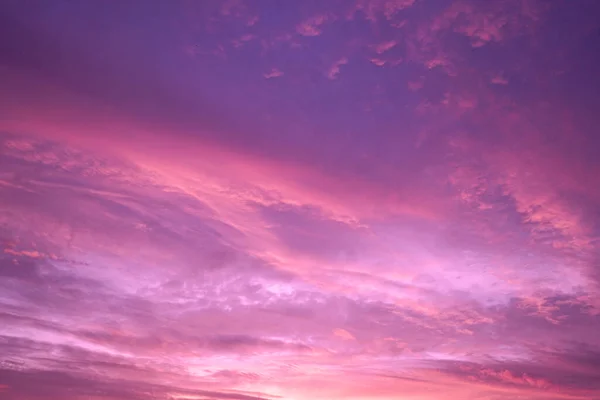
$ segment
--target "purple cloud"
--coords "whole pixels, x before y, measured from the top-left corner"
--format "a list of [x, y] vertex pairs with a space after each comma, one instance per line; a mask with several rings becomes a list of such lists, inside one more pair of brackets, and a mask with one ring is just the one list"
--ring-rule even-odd
[[525, 0], [474, 1], [390, 0], [274, 3], [249, 1], [82, 3], [7, 0], [0, 8], [0, 287], [0, 397], [15, 400], [232, 399], [526, 399], [600, 399], [598, 320], [600, 313], [598, 138], [596, 45], [599, 3]]

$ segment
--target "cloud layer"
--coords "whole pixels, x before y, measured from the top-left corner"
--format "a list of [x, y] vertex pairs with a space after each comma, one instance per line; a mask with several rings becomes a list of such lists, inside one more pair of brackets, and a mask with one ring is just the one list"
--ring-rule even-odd
[[600, 399], [600, 218], [598, 105], [597, 42], [600, 8], [596, 1], [524, 0], [473, 1], [387, 0], [270, 3], [261, 1], [131, 2], [4, 1], [0, 15], [0, 217], [0, 397], [9, 400], [138, 400], [410, 399], [415, 400], [475, 399], [500, 400]]

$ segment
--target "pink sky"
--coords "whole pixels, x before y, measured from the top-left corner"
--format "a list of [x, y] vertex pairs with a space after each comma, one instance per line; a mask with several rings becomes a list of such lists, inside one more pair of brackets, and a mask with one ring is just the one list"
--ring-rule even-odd
[[4, 0], [0, 6], [0, 396], [1, 400], [514, 400], [600, 400], [600, 149], [599, 124], [600, 3], [595, 0], [342, 0], [328, 1], [214, 0], [198, 1], [128, 0], [122, 1]]

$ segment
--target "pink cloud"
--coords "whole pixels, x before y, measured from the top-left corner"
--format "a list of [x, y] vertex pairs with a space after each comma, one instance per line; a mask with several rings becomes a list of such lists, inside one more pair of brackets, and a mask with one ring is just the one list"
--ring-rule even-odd
[[221, 15], [226, 16], [233, 16], [238, 17], [244, 14], [246, 10], [243, 0], [226, 0], [222, 2], [220, 11]]
[[277, 78], [283, 76], [284, 74], [282, 71], [276, 68], [273, 68], [270, 72], [266, 73], [263, 75], [265, 79]]
[[513, 374], [511, 371], [507, 370], [497, 371], [490, 369], [484, 369], [479, 372], [480, 376], [486, 377], [490, 377], [506, 383], [510, 383], [518, 385], [527, 385], [538, 388], [547, 388], [551, 386], [550, 383], [542, 379], [538, 379], [532, 378], [526, 374], [522, 374], [521, 376]]
[[509, 83], [508, 79], [504, 77], [501, 75], [497, 75], [493, 77], [492, 76], [491, 83], [499, 85], [505, 85]]
[[337, 79], [340, 73], [341, 66], [342, 66], [348, 63], [348, 59], [344, 57], [343, 57], [333, 63], [327, 72], [327, 77], [332, 80], [333, 80]]
[[340, 338], [343, 340], [355, 340], [354, 336], [350, 333], [347, 331], [343, 329], [335, 329], [334, 332], [333, 332], [335, 336]]
[[[595, 80], [590, 80], [585, 57], [567, 62], [588, 40], [569, 25], [544, 26], [544, 16], [516, 3], [373, 1], [352, 3], [354, 20], [338, 19], [346, 10], [333, 5], [288, 4], [268, 9], [253, 1], [198, 5], [199, 30], [180, 27], [178, 5], [163, 5], [132, 25], [127, 7], [82, 12], [93, 4], [46, 15], [46, 6], [29, 10], [15, 23], [0, 24], [6, 61], [0, 72], [6, 94], [0, 101], [0, 353], [8, 360], [0, 365], [0, 391], [16, 398], [66, 398], [101, 393], [112, 400], [136, 399], [151, 392], [157, 397], [248, 400], [324, 398], [363, 399], [591, 399], [599, 394], [599, 332], [597, 186], [595, 116], [587, 111]], [[206, 56], [219, 45], [251, 41], [264, 46], [243, 46], [223, 59]], [[568, 49], [526, 26], [529, 20], [573, 41]], [[99, 20], [82, 30], [61, 19], [66, 15], [73, 21]], [[193, 58], [181, 54], [182, 42], [194, 42]], [[290, 34], [289, 27], [300, 15], [313, 15]], [[118, 37], [106, 34], [105, 26], [118, 28]]]
[[296, 32], [303, 36], [317, 36], [321, 35], [322, 31], [322, 27], [329, 19], [328, 15], [316, 15], [305, 20], [296, 27]]
[[386, 41], [373, 46], [374, 51], [378, 54], [382, 54], [393, 48], [398, 44], [395, 40], [389, 40], [391, 41]]
[[370, 61], [375, 65], [380, 67], [385, 65], [386, 63], [386, 61], [381, 59], [373, 58]]
[[416, 3], [416, 0], [357, 0], [352, 16], [357, 12], [362, 12], [369, 21], [376, 22], [381, 16], [387, 20], [391, 20], [400, 12], [412, 6]]

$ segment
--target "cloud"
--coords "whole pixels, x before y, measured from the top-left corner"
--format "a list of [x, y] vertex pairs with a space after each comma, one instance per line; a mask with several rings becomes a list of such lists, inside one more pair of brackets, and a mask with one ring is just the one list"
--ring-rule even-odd
[[[491, 387], [502, 387], [515, 389], [520, 387], [524, 387], [531, 391], [532, 398], [560, 398], [564, 395], [582, 399], [591, 396], [597, 395], [598, 388], [596, 384], [597, 371], [590, 367], [594, 362], [596, 355], [592, 349], [572, 348], [562, 352], [549, 354], [541, 353], [536, 354], [546, 363], [536, 363], [524, 360], [520, 362], [494, 362], [486, 364], [464, 363], [448, 363], [440, 369], [448, 374], [467, 380], [480, 382]], [[586, 365], [584, 374], [580, 369], [584, 364]], [[573, 368], [580, 372], [573, 374]]]
[[[177, 363], [194, 366], [200, 358], [207, 367], [221, 357], [234, 357], [224, 365], [229, 368], [240, 354], [284, 361], [288, 356], [301, 365], [310, 365], [303, 357], [309, 347], [313, 354], [361, 354], [367, 357], [404, 354], [425, 354], [450, 337], [458, 341], [455, 349], [444, 349], [449, 353], [462, 353], [461, 346], [473, 348], [481, 340], [483, 352], [503, 354], [502, 346], [523, 340], [518, 332], [526, 325], [557, 338], [558, 331], [549, 331], [547, 318], [562, 322], [556, 299], [548, 299], [535, 303], [525, 299], [516, 301], [503, 342], [492, 344], [486, 337], [486, 327], [506, 317], [505, 313], [478, 309], [476, 303], [460, 303], [467, 295], [460, 293], [438, 297], [426, 291], [411, 291], [409, 285], [398, 284], [400, 267], [387, 270], [385, 258], [370, 271], [380, 277], [391, 273], [392, 281], [385, 283], [359, 275], [334, 273], [328, 281], [324, 269], [303, 271], [299, 255], [308, 256], [321, 263], [339, 262], [340, 268], [369, 262], [368, 252], [384, 250], [368, 240], [364, 228], [331, 219], [317, 209], [277, 205], [260, 206], [250, 203], [249, 211], [262, 210], [257, 220], [266, 225], [264, 245], [272, 234], [283, 247], [269, 246], [265, 249], [281, 257], [285, 248], [297, 252], [280, 264], [319, 284], [318, 288], [271, 273], [268, 264], [249, 258], [234, 248], [219, 245], [218, 237], [235, 238], [237, 229], [210, 222], [213, 234], [201, 234], [207, 225], [196, 222], [196, 218], [211, 220], [212, 213], [203, 214], [195, 201], [183, 194], [165, 193], [161, 186], [154, 184], [137, 194], [129, 192], [138, 201], [106, 200], [105, 195], [115, 199], [115, 190], [66, 190], [70, 185], [42, 185], [25, 180], [21, 183], [35, 192], [61, 193], [63, 201], [80, 201], [80, 192], [85, 194], [87, 209], [97, 210], [89, 216], [81, 214], [83, 222], [61, 216], [80, 230], [70, 243], [77, 247], [86, 246], [86, 266], [61, 265], [57, 259], [31, 256], [54, 252], [55, 240], [48, 243], [38, 240], [36, 251], [23, 245], [10, 247], [3, 253], [11, 263], [14, 258], [33, 263], [17, 274], [5, 269], [11, 278], [24, 282], [12, 290], [2, 290], [19, 315], [30, 314], [43, 321], [51, 316], [60, 323], [58, 327], [22, 321], [28, 332], [47, 341], [74, 341], [79, 346], [105, 352], [133, 353], [137, 357], [182, 357]], [[108, 236], [127, 234], [134, 243], [151, 242], [160, 258], [127, 267], [115, 266], [109, 269], [89, 259], [89, 254], [103, 255], [102, 265], [110, 265], [122, 257], [136, 261], [125, 242], [110, 240]], [[498, 367], [479, 379], [499, 385], [528, 386], [523, 374], [538, 381], [547, 377]], [[461, 260], [454, 259], [452, 269], [432, 269], [434, 287], [455, 287], [450, 275], [459, 269]], [[96, 318], [104, 319], [106, 315], [117, 316], [104, 327], [73, 332], [65, 329], [75, 315], [81, 325], [93, 324]], [[350, 332], [357, 340], [336, 341], [349, 344], [341, 347], [327, 339], [335, 328]], [[408, 243], [396, 232], [388, 236], [376, 229], [378, 238], [388, 237], [397, 252]], [[97, 212], [118, 216], [118, 222], [98, 221], [91, 217]], [[479, 277], [488, 297], [503, 292]], [[216, 252], [193, 250], [196, 242], [218, 247]], [[69, 248], [60, 246], [59, 257], [74, 258]], [[55, 214], [51, 203], [49, 211], [37, 210], [40, 216]], [[142, 221], [150, 230], [137, 230], [137, 221]], [[107, 392], [114, 396], [136, 396], [125, 392]], [[88, 240], [85, 226], [92, 226], [94, 234]], [[18, 358], [30, 359], [33, 352], [22, 352]], [[334, 360], [322, 355], [320, 362], [330, 364]], [[387, 336], [410, 344], [401, 347]], [[113, 366], [99, 364], [103, 371], [113, 370]], [[408, 253], [403, 255], [409, 263], [415, 262]], [[179, 218], [174, 204], [182, 204]], [[355, 369], [369, 369], [369, 361]], [[373, 302], [373, 296], [381, 296], [381, 303]], [[187, 373], [181, 372], [180, 379], [187, 381]], [[416, 279], [414, 285], [427, 285], [423, 281]], [[50, 281], [53, 288], [40, 289]], [[19, 326], [13, 318], [8, 326]], [[147, 335], [148, 327], [153, 327], [153, 335]], [[26, 290], [25, 282], [36, 285]], [[164, 329], [165, 320], [169, 321], [170, 329]], [[403, 327], [401, 336], [396, 332], [399, 326]], [[344, 250], [348, 256], [337, 258]], [[120, 256], [105, 257], [106, 252]], [[165, 223], [171, 219], [179, 224]], [[467, 329], [471, 335], [460, 334]], [[520, 304], [540, 304], [533, 307]], [[368, 327], [376, 323], [377, 330]]]
[[504, 77], [501, 75], [497, 75], [493, 77], [492, 76], [491, 83], [499, 85], [505, 85], [509, 83], [508, 79]]
[[318, 36], [322, 34], [322, 27], [330, 18], [326, 15], [315, 15], [305, 20], [299, 24], [296, 28], [296, 32], [301, 35], [311, 37]]
[[343, 340], [353, 340], [355, 339], [353, 335], [347, 331], [343, 329], [335, 329], [333, 333], [334, 333], [334, 335], [342, 339]]
[[393, 20], [401, 11], [413, 6], [416, 2], [416, 0], [357, 0], [353, 14], [359, 12], [363, 12], [367, 20], [374, 22], [378, 21], [379, 18], [383, 18], [389, 21]]
[[398, 44], [395, 40], [389, 40], [391, 41], [386, 41], [373, 46], [374, 51], [378, 54], [382, 54], [393, 48]]
[[263, 75], [265, 78], [266, 79], [276, 78], [284, 75], [284, 73], [278, 69], [277, 68], [273, 68], [270, 72], [266, 73]]
[[370, 60], [373, 64], [378, 66], [380, 67], [385, 65], [386, 63], [386, 61], [381, 59], [375, 58], [374, 58]]
[[599, 298], [597, 135], [595, 60], [586, 56], [597, 30], [595, 6], [531, 1], [378, 1], [292, 2], [276, 6], [240, 1], [109, 6], [88, 3], [71, 6], [10, 2], [0, 18], [0, 81], [4, 90], [0, 103], [0, 395], [10, 400], [91, 397], [106, 400], [153, 398], [236, 399], [365, 398], [581, 400], [598, 398]]
[[95, 396], [99, 395], [111, 400], [140, 399], [147, 398], [148, 395], [163, 397], [175, 394], [203, 399], [263, 400], [267, 398], [237, 393], [233, 393], [205, 390], [183, 389], [175, 390], [165, 386], [148, 383], [144, 381], [129, 381], [121, 379], [109, 380], [93, 380], [88, 377], [76, 374], [38, 370], [27, 371], [9, 370], [4, 369], [0, 372], [4, 380], [8, 383], [9, 389], [6, 394], [8, 400], [19, 399], [24, 397], [33, 398], [76, 396]]
[[348, 63], [348, 59], [344, 57], [343, 57], [333, 63], [327, 72], [327, 76], [330, 80], [334, 80], [338, 78], [338, 76], [340, 73], [341, 66], [346, 64]]

